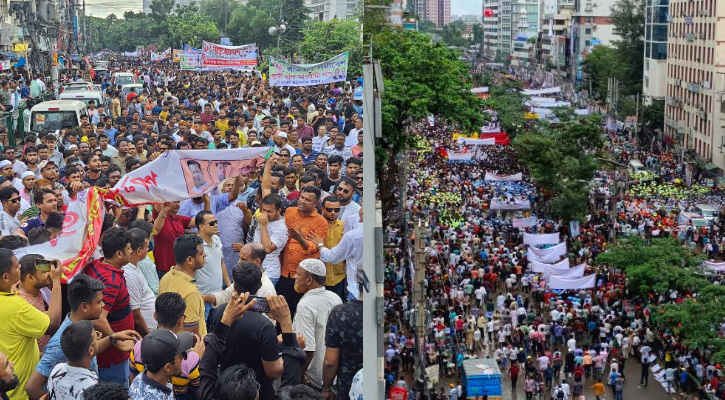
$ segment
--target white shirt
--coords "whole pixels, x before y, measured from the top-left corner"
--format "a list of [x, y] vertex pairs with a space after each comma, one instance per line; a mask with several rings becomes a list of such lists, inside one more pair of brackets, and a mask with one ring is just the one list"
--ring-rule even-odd
[[0, 210], [0, 235], [5, 236], [12, 235], [19, 226], [20, 224], [17, 218], [13, 217], [3, 210]]
[[93, 371], [83, 368], [70, 366], [66, 363], [58, 363], [52, 370], [48, 379], [47, 387], [49, 391], [51, 399], [64, 400], [82, 400], [84, 391], [88, 388], [97, 384], [99, 380], [97, 375]]
[[142, 272], [137, 265], [129, 263], [123, 266], [124, 277], [126, 280], [129, 296], [131, 309], [135, 310], [139, 309], [143, 317], [147, 327], [151, 330], [157, 328], [157, 322], [154, 318], [155, 305], [156, 297], [150, 288]]
[[[283, 217], [278, 220], [267, 223], [267, 230], [270, 240], [277, 248], [273, 251], [268, 253], [263, 262], [262, 266], [269, 276], [271, 278], [279, 278], [281, 275], [281, 265], [279, 257], [288, 240], [288, 230]], [[261, 238], [261, 225], [258, 224], [252, 240], [257, 243], [262, 243]]]
[[346, 137], [345, 146], [352, 147], [358, 144], [358, 140], [357, 136], [359, 131], [355, 128], [354, 127], [351, 131], [350, 129], [349, 135]]
[[335, 264], [344, 260], [346, 264], [347, 289], [351, 296], [359, 299], [359, 292], [356, 278], [357, 274], [357, 268], [362, 267], [363, 255], [363, 228], [361, 223], [359, 226], [343, 235], [341, 241], [333, 249], [321, 248], [320, 260], [327, 263]]
[[315, 384], [322, 385], [322, 367], [326, 349], [325, 342], [325, 333], [327, 321], [332, 308], [343, 303], [338, 295], [333, 292], [326, 290], [323, 286], [315, 289], [310, 290], [302, 296], [297, 306], [297, 310], [293, 322], [293, 330], [297, 333], [301, 333], [305, 338], [306, 345], [303, 351], [314, 351], [314, 355], [306, 372], [306, 374]]
[[203, 246], [206, 256], [204, 266], [200, 269], [196, 271], [195, 278], [198, 289], [203, 294], [212, 294], [222, 290], [223, 280], [222, 265], [223, 257], [221, 240], [218, 235], [213, 235], [211, 245], [203, 240]]
[[112, 157], [116, 156], [118, 154], [118, 150], [114, 147], [109, 144], [106, 149], [107, 150], [102, 150], [102, 154], [105, 156]]
[[341, 209], [339, 214], [338, 219], [344, 221], [348, 218], [353, 217], [353, 218], [357, 217], [358, 222], [359, 220], [359, 213], [361, 206], [355, 202], [351, 201], [348, 205], [344, 206], [341, 205]]

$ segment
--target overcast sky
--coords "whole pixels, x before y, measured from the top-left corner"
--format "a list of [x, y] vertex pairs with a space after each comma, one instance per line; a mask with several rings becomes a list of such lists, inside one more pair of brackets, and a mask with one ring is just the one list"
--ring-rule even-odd
[[462, 15], [471, 14], [482, 15], [482, 0], [451, 0], [451, 15]]
[[103, 18], [111, 14], [116, 14], [116, 16], [122, 16], [124, 12], [129, 11], [137, 12], [142, 10], [142, 0], [86, 0], [86, 14]]

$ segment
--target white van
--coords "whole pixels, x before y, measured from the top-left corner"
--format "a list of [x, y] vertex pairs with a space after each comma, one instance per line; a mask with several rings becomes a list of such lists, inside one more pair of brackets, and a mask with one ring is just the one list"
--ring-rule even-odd
[[81, 117], [87, 116], [86, 104], [84, 102], [75, 100], [54, 100], [39, 103], [31, 109], [30, 122], [30, 131], [38, 133], [45, 132], [53, 132], [65, 128], [74, 128], [80, 126], [81, 122]]
[[65, 92], [59, 95], [58, 100], [76, 100], [84, 102], [88, 106], [90, 101], [94, 102], [96, 107], [104, 105], [104, 101], [102, 92], [98, 91], [91, 91], [86, 90], [82, 91], [75, 91]]
[[121, 86], [129, 84], [134, 84], [139, 83], [134, 73], [128, 72], [117, 72], [112, 75], [111, 85], [116, 86]]
[[709, 220], [715, 220], [718, 216], [718, 210], [714, 207], [708, 204], [697, 204], [695, 207], [696, 212], [700, 214], [704, 219]]
[[638, 160], [630, 160], [628, 164], [628, 167], [630, 171], [635, 172], [642, 172], [646, 170], [644, 165]]

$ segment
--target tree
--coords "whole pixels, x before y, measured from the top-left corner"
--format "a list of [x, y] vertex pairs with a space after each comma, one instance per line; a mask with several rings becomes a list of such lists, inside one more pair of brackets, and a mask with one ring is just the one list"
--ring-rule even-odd
[[608, 79], [614, 77], [619, 79], [621, 76], [620, 57], [617, 50], [610, 46], [600, 45], [587, 55], [584, 64], [584, 71], [591, 82], [592, 90], [592, 96], [597, 95], [601, 102], [607, 99], [607, 83]]
[[304, 38], [304, 25], [308, 17], [306, 8], [301, 0], [250, 0], [241, 5], [232, 12], [227, 27], [229, 37], [236, 43], [242, 44], [249, 43], [256, 43], [259, 49], [264, 51], [277, 46], [278, 37], [268, 34], [269, 28], [285, 21], [288, 30], [280, 38], [280, 47], [283, 53], [289, 55], [298, 50], [299, 45]]
[[634, 237], [618, 241], [617, 246], [610, 247], [608, 251], [597, 256], [596, 263], [605, 265], [619, 269], [625, 272], [627, 276], [629, 291], [632, 295], [646, 297], [651, 294], [668, 294], [670, 289], [689, 290], [696, 290], [708, 284], [706, 280], [696, 275], [697, 267], [701, 263], [702, 257], [697, 256], [689, 249], [676, 240], [671, 238], [657, 239], [652, 239], [649, 246], [642, 238]]
[[349, 67], [348, 76], [358, 75], [362, 73], [362, 48], [360, 40], [360, 22], [353, 20], [335, 20], [323, 22], [315, 22], [308, 25], [304, 32], [304, 39], [300, 46], [300, 55], [309, 63], [314, 63], [326, 60], [346, 51], [349, 51]]
[[466, 47], [470, 44], [469, 40], [464, 38], [463, 35], [466, 29], [466, 24], [462, 21], [458, 20], [450, 23], [444, 26], [440, 31], [441, 36], [443, 40], [448, 46], [461, 47]]
[[172, 14], [174, 8], [175, 2], [174, 0], [152, 0], [150, 7], [151, 11], [150, 15], [152, 19], [158, 23], [162, 23], [168, 16]]
[[642, 120], [645, 126], [650, 130], [663, 129], [664, 115], [664, 107], [665, 103], [661, 100], [654, 100], [652, 104], [643, 107], [642, 112]]
[[524, 118], [525, 108], [523, 104], [525, 99], [520, 93], [521, 85], [519, 81], [505, 81], [503, 85], [495, 86], [488, 84], [483, 85], [489, 86], [490, 94], [489, 98], [483, 101], [485, 105], [497, 111], [500, 123], [504, 131], [508, 133], [511, 138], [514, 138], [523, 127], [525, 122]]
[[620, 78], [623, 95], [633, 95], [642, 91], [642, 80], [644, 45], [645, 4], [643, 0], [618, 0], [611, 8], [611, 17], [614, 28], [613, 32], [622, 39], [613, 42], [620, 62]]
[[551, 213], [566, 220], [580, 220], [586, 213], [589, 184], [598, 167], [596, 156], [604, 144], [601, 125], [601, 118], [597, 116], [576, 116], [559, 112], [560, 123], [554, 124], [542, 124], [530, 132], [515, 137], [514, 145], [520, 160], [527, 168], [532, 179], [542, 190]]
[[182, 9], [183, 14], [170, 16], [164, 21], [163, 26], [165, 33], [160, 41], [163, 47], [174, 47], [181, 44], [188, 44], [195, 47], [200, 47], [203, 41], [216, 42], [220, 36], [217, 26], [206, 16], [193, 12], [186, 12]]
[[222, 33], [227, 33], [227, 26], [232, 13], [241, 6], [240, 2], [232, 0], [202, 0], [200, 7], [200, 12], [212, 21]]

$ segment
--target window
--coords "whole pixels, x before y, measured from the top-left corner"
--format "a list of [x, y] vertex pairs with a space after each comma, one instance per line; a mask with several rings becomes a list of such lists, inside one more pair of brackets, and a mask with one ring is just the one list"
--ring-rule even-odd
[[591, 35], [592, 30], [590, 29], [592, 28], [585, 28], [585, 34], [587, 35]]

